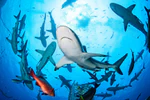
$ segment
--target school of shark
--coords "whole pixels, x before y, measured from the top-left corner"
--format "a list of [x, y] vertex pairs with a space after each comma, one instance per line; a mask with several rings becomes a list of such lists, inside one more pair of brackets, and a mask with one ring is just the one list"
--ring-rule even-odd
[[[134, 50], [130, 49], [130, 53], [126, 52], [117, 56], [113, 62], [108, 60], [112, 57], [110, 51], [106, 54], [99, 52], [89, 52], [87, 45], [83, 45], [81, 38], [77, 35], [77, 30], [73, 30], [70, 26], [65, 25], [61, 25], [57, 26], [57, 22], [53, 16], [54, 11], [55, 13], [55, 8], [50, 10], [47, 12], [43, 13], [42, 21], [39, 34], [34, 37], [35, 41], [39, 41], [43, 48], [35, 48], [35, 53], [40, 54], [40, 60], [36, 62], [36, 66], [31, 66], [28, 60], [28, 55], [31, 53], [27, 50], [31, 49], [27, 46], [31, 44], [30, 40], [26, 39], [25, 41], [25, 36], [28, 34], [25, 29], [28, 15], [23, 13], [22, 10], [19, 10], [18, 13], [11, 17], [15, 19], [14, 27], [12, 29], [9, 29], [4, 25], [10, 34], [6, 39], [8, 41], [7, 45], [11, 46], [13, 53], [20, 59], [19, 63], [20, 69], [20, 75], [14, 74], [14, 78], [12, 79], [12, 83], [16, 84], [20, 84], [32, 91], [38, 88], [36, 100], [42, 100], [42, 97], [49, 96], [53, 98], [57, 97], [57, 92], [59, 88], [53, 87], [56, 86], [49, 81], [49, 75], [46, 74], [44, 70], [48, 67], [52, 69], [51, 72], [54, 76], [61, 84], [60, 88], [64, 87], [69, 91], [68, 96], [68, 100], [103, 100], [107, 98], [110, 100], [114, 96], [123, 91], [134, 87], [133, 83], [138, 82], [140, 76], [146, 69], [144, 61], [141, 65], [141, 68], [138, 72], [134, 73], [135, 69], [139, 59], [143, 60], [143, 55], [145, 51], [150, 52], [150, 10], [145, 5], [143, 7], [146, 13], [148, 19], [144, 27], [145, 23], [142, 23], [138, 17], [132, 13], [133, 10], [136, 6], [136, 4], [133, 4], [128, 7], [123, 6], [119, 4], [111, 2], [109, 6], [113, 14], [115, 14], [123, 19], [123, 23], [119, 25], [124, 26], [124, 32], [128, 31], [129, 24], [139, 31], [140, 34], [144, 36], [145, 41], [144, 42], [144, 46], [138, 54], [135, 54]], [[72, 79], [68, 79], [64, 76], [65, 72], [61, 73], [57, 76], [53, 74], [63, 69], [68, 72], [82, 77], [82, 75], [78, 75], [78, 73], [73, 73], [76, 68], [82, 69], [82, 73], [86, 73], [87, 76], [90, 76], [90, 81], [84, 80], [84, 83], [82, 83]], [[61, 10], [65, 9], [68, 7], [73, 7], [73, 4], [78, 0], [67, 0], [60, 6]], [[122, 76], [126, 75], [130, 77], [130, 81], [126, 84], [119, 83], [117, 76]], [[97, 92], [97, 89], [101, 87], [102, 83], [109, 83], [109, 87], [103, 92]], [[53, 55], [58, 51], [56, 50], [60, 50], [61, 54], [61, 58], [57, 61]], [[126, 66], [121, 65], [126, 61], [128, 56], [130, 56], [130, 65]], [[8, 96], [2, 91], [0, 91], [6, 98], [13, 98]], [[142, 91], [135, 100], [141, 100], [140, 97], [142, 95]], [[47, 25], [45, 21], [49, 19], [50, 21], [50, 26]], [[123, 71], [123, 67], [129, 68], [127, 72]], [[53, 41], [49, 43], [49, 39], [52, 35]], [[150, 96], [145, 99], [146, 100], [150, 100]], [[47, 66], [47, 63], [50, 63], [51, 66]], [[126, 100], [131, 100], [127, 96]], [[114, 33], [110, 38], [113, 38]], [[95, 97], [100, 99], [94, 99]], [[2, 19], [0, 14], [0, 19]], [[103, 71], [105, 73], [100, 73]], [[130, 76], [133, 75], [133, 77]]]

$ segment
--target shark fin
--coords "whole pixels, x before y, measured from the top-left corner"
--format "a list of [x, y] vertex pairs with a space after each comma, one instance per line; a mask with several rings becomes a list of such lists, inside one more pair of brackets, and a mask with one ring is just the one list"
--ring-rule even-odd
[[12, 79], [12, 82], [17, 83], [22, 83], [22, 80], [14, 79]]
[[114, 68], [119, 74], [123, 75], [122, 70], [121, 72], [120, 66], [123, 62], [127, 56], [129, 54], [126, 54], [118, 60], [112, 65], [116, 66]]
[[52, 30], [51, 30], [47, 30], [45, 31], [52, 32]]
[[61, 67], [66, 64], [70, 64], [75, 63], [66, 57], [64, 55], [57, 64], [56, 63], [55, 71], [59, 69]]
[[14, 17], [18, 20], [19, 20], [21, 12], [21, 10], [20, 10], [17, 16], [15, 14]]
[[73, 80], [67, 80], [68, 83]]
[[35, 37], [35, 38], [40, 40], [42, 38], [38, 37]]
[[10, 38], [9, 40], [7, 36], [6, 39], [10, 44], [11, 42]]
[[135, 5], [135, 4], [134, 4], [130, 6], [126, 9], [129, 10], [131, 13], [133, 9], [134, 9]]
[[49, 60], [55, 67], [56, 64], [53, 58], [51, 57], [50, 56]]
[[118, 84], [115, 86], [118, 87], [120, 85]]
[[95, 56], [102, 57], [107, 57], [107, 55], [94, 53], [82, 53], [81, 56], [86, 60], [92, 57], [97, 57]]
[[125, 32], [127, 29], [128, 21], [126, 20], [124, 20], [124, 28]]
[[42, 50], [35, 49], [37, 50], [34, 50], [42, 55], [44, 54], [44, 51]]
[[116, 92], [116, 91], [113, 91], [115, 96]]
[[46, 39], [50, 36], [45, 36], [45, 40]]
[[82, 48], [83, 48], [83, 52], [87, 52], [87, 49], [85, 45], [83, 45]]
[[64, 85], [62, 81], [61, 87]]

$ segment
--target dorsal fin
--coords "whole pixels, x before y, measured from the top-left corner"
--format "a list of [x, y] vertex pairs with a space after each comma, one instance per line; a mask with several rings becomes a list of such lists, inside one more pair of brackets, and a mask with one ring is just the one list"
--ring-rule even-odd
[[131, 13], [133, 9], [134, 9], [135, 5], [135, 4], [132, 5], [127, 8]]

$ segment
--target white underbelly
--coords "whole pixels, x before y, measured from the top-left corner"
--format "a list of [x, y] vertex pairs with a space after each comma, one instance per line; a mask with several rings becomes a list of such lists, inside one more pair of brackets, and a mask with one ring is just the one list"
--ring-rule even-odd
[[76, 56], [82, 53], [81, 48], [79, 45], [80, 44], [75, 43], [75, 42], [68, 38], [65, 38], [61, 39], [61, 41], [59, 43], [60, 48], [64, 54], [65, 56], [70, 57]]

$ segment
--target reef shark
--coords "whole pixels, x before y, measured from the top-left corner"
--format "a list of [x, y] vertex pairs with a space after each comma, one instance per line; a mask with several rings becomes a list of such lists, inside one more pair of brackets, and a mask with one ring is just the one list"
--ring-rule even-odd
[[116, 91], [124, 89], [128, 87], [129, 86], [120, 86], [120, 88], [118, 83], [115, 87], [110, 87], [106, 89], [109, 91], [113, 91], [115, 96], [116, 92]]
[[144, 68], [145, 70], [145, 66], [143, 64], [143, 68], [137, 73], [134, 74], [136, 75], [132, 78], [131, 79], [129, 83], [129, 86], [132, 87], [131, 83], [136, 80], [138, 80], [138, 78], [141, 74], [143, 70]]
[[20, 11], [17, 16], [14, 16], [17, 20], [15, 24], [15, 27], [13, 27], [12, 37], [10, 41], [10, 38], [9, 40], [7, 36], [6, 39], [11, 45], [14, 53], [17, 54], [18, 46], [17, 48], [18, 40], [17, 42], [18, 35], [18, 31], [19, 23], [18, 18], [19, 20], [20, 16], [21, 11]]
[[134, 63], [138, 61], [137, 60], [140, 58], [143, 59], [142, 54], [143, 56], [144, 50], [143, 48], [138, 54], [135, 59], [134, 62]]
[[104, 98], [102, 100], [106, 98], [107, 97], [111, 97], [113, 95], [111, 94], [106, 93], [108, 92], [105, 93], [101, 92], [103, 93], [95, 94], [95, 96], [102, 97]]
[[43, 23], [41, 27], [40, 33], [40, 37], [35, 37], [35, 38], [40, 40], [43, 46], [46, 47], [47, 45], [46, 39], [50, 36], [45, 36], [46, 32], [44, 30], [45, 22], [46, 18], [46, 14], [45, 14]]
[[128, 22], [129, 23], [139, 30], [146, 36], [147, 36], [147, 33], [144, 28], [144, 24], [140, 21], [140, 19], [135, 16], [132, 12], [133, 8], [134, 10], [135, 4], [132, 5], [127, 8], [124, 8], [124, 7], [120, 5], [115, 3], [111, 3], [110, 6], [110, 7], [116, 14], [122, 18], [123, 18], [124, 22], [124, 28], [125, 32], [127, 29]]
[[69, 80], [65, 79], [62, 75], [59, 75], [59, 78], [62, 82], [61, 87], [64, 85], [68, 87], [70, 91], [71, 87], [71, 86], [69, 82], [73, 80]]
[[52, 13], [53, 9], [51, 12], [48, 12], [50, 16], [51, 29], [46, 31], [51, 32], [55, 40], [56, 38], [56, 24], [54, 19], [52, 15]]
[[145, 7], [144, 7], [147, 13], [148, 19], [147, 27], [148, 27], [147, 37], [146, 41], [147, 39], [146, 44], [146, 45], [150, 53], [150, 9], [148, 9]]
[[62, 8], [61, 9], [68, 7], [68, 6], [72, 6], [73, 3], [77, 1], [78, 0], [67, 0], [62, 4]]
[[70, 72], [72, 72], [72, 68], [75, 68], [75, 66], [71, 66], [71, 64], [67, 64], [66, 66], [63, 66], [63, 68], [68, 68], [66, 69]]
[[77, 63], [81, 68], [90, 70], [95, 71], [97, 71], [103, 68], [111, 68], [109, 67], [116, 69], [116, 70], [119, 74], [123, 74], [122, 73], [120, 69], [120, 66], [126, 57], [128, 55], [126, 54], [115, 63], [111, 65], [112, 64], [106, 64], [97, 62], [97, 60], [95, 60], [92, 58], [90, 57], [107, 57], [107, 55], [94, 53], [88, 53], [82, 52], [82, 48], [80, 40], [78, 39], [74, 31], [69, 28], [70, 27], [64, 26], [59, 26], [56, 31], [56, 33], [58, 45], [63, 53], [64, 53], [64, 55], [58, 63], [56, 64], [55, 71], [57, 70], [66, 64], [68, 64]]
[[56, 42], [51, 42], [48, 46], [45, 51], [36, 49], [36, 52], [40, 53], [42, 56], [42, 57], [38, 63], [36, 67], [36, 72], [37, 76], [40, 75], [42, 69], [46, 64], [48, 61], [49, 60], [55, 67], [55, 62], [52, 57], [53, 54], [56, 48]]
[[27, 56], [26, 52], [27, 40], [25, 44], [22, 49], [21, 51], [20, 49], [21, 57], [20, 55], [21, 61], [18, 63], [20, 64], [20, 68], [21, 76], [15, 76], [20, 79], [13, 79], [12, 78], [13, 82], [20, 83], [22, 82], [26, 84], [26, 85], [29, 89], [33, 90], [33, 86], [32, 81], [33, 81], [28, 73], [28, 65], [26, 56]]

